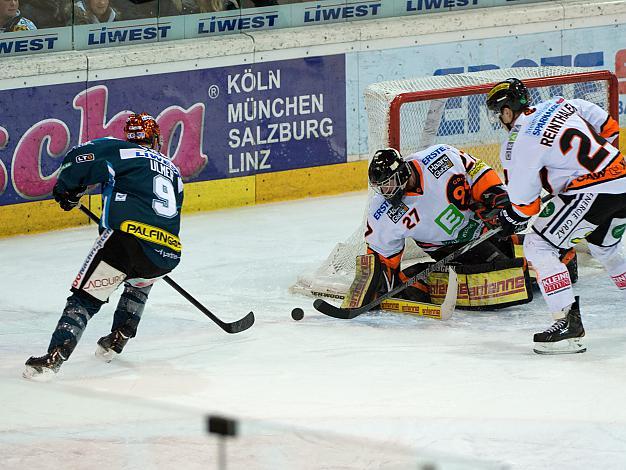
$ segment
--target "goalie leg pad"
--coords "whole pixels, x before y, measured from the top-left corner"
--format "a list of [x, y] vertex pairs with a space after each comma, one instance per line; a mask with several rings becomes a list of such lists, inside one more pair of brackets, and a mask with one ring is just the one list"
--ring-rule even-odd
[[341, 305], [342, 308], [358, 308], [372, 301], [375, 297], [377, 293], [381, 278], [381, 263], [374, 254], [368, 254], [364, 255], [360, 255], [356, 257], [356, 270], [355, 277]]
[[[530, 279], [526, 262], [521, 258], [513, 259], [500, 259], [487, 263], [460, 266], [456, 267], [459, 286], [458, 290], [457, 305], [458, 309], [475, 310], [492, 310], [530, 302], [533, 297]], [[441, 303], [447, 290], [448, 278], [448, 273], [436, 272], [429, 275], [429, 282], [431, 297], [434, 303]]]

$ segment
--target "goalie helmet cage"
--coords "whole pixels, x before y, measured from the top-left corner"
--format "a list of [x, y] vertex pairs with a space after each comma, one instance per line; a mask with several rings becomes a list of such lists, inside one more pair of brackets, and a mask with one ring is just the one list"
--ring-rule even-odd
[[[468, 73], [425, 77], [376, 83], [367, 87], [364, 93], [365, 105], [368, 116], [368, 148], [370, 159], [376, 150], [388, 147], [397, 148], [404, 157], [433, 145], [444, 143], [455, 146], [483, 160], [500, 173], [502, 169], [499, 159], [499, 147], [506, 135], [501, 125], [490, 121], [486, 104], [486, 95], [494, 84], [512, 77], [522, 79], [530, 92], [531, 105], [560, 95], [568, 99], [581, 98], [594, 103], [605, 109], [614, 117], [618, 117], [618, 82], [616, 76], [610, 72], [571, 67], [523, 67], [521, 68], [497, 69]], [[362, 225], [344, 242], [338, 243], [328, 257], [319, 267], [299, 276], [291, 291], [316, 296], [343, 297], [354, 277], [356, 256], [365, 252], [364, 234], [365, 216]], [[403, 254], [403, 263], [428, 257], [409, 240]]]

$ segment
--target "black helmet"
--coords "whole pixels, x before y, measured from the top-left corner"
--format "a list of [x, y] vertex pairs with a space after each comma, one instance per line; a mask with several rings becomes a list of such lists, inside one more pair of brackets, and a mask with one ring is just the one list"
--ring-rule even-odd
[[528, 107], [530, 103], [529, 94], [527, 88], [521, 80], [514, 78], [510, 78], [495, 85], [489, 92], [487, 96], [487, 108], [498, 117], [501, 113], [502, 107], [507, 106], [514, 112], [518, 112]]
[[376, 151], [369, 165], [368, 176], [371, 188], [394, 205], [400, 202], [404, 194], [404, 190], [411, 174], [408, 163], [403, 160], [399, 152], [392, 148], [387, 148]]

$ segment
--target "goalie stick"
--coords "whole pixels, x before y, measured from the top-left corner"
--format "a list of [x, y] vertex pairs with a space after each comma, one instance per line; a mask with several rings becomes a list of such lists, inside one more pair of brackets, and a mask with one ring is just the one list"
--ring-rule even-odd
[[334, 306], [322, 299], [316, 299], [313, 304], [314, 308], [325, 315], [335, 318], [342, 319], [352, 319], [372, 309], [391, 297], [405, 289], [416, 281], [426, 279], [429, 274], [440, 269], [443, 266], [501, 231], [501, 226], [495, 229], [487, 232], [480, 237], [470, 242], [436, 262], [432, 264], [427, 268], [411, 277], [404, 283], [377, 298], [371, 302], [361, 307], [353, 309], [346, 309]]
[[[228, 333], [231, 334], [239, 333], [248, 329], [254, 324], [255, 318], [253, 312], [250, 312], [242, 318], [234, 322], [224, 322], [205, 307], [183, 288], [168, 276], [166, 274], [162, 279], [199, 310], [207, 316], [223, 330]], [[96, 223], [100, 223], [100, 219], [86, 207], [79, 203], [78, 208]]]

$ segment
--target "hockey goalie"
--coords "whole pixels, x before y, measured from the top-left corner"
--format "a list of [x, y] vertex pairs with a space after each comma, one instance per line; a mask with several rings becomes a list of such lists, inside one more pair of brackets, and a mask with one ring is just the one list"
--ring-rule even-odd
[[[436, 262], [498, 224], [497, 215], [510, 204], [508, 195], [497, 173], [483, 161], [449, 145], [435, 145], [411, 155], [404, 159], [397, 150], [390, 148], [382, 149], [376, 152], [369, 166], [368, 176], [370, 185], [375, 193], [368, 210], [365, 237], [368, 253], [357, 257], [357, 270], [355, 278], [342, 304], [342, 308], [357, 308], [388, 292], [426, 268], [428, 263], [419, 262], [401, 271], [401, 261], [406, 239], [412, 239]], [[457, 307], [476, 310], [502, 308], [532, 301], [532, 290], [526, 261], [520, 254], [517, 235], [502, 239], [490, 238], [454, 260], [459, 285]], [[432, 273], [423, 281], [419, 281], [402, 291], [401, 297], [416, 302], [441, 303], [447, 290], [447, 269], [443, 272]]]

